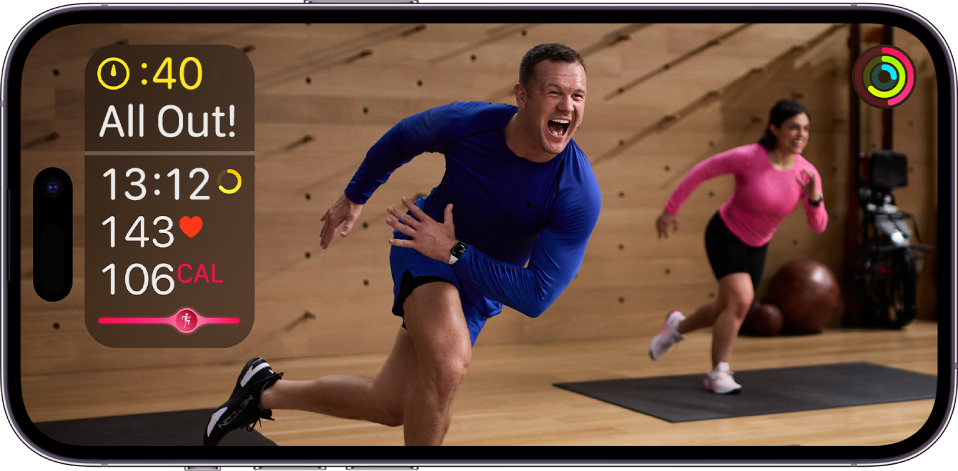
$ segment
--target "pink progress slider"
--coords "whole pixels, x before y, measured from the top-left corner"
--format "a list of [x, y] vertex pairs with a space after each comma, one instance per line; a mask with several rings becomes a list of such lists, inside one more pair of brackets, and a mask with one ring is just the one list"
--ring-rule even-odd
[[99, 324], [165, 324], [173, 327], [183, 334], [191, 334], [201, 326], [208, 324], [238, 324], [241, 320], [238, 318], [218, 317], [214, 318], [202, 316], [193, 309], [188, 307], [178, 309], [174, 315], [164, 318], [139, 318], [135, 317], [115, 318], [99, 318]]

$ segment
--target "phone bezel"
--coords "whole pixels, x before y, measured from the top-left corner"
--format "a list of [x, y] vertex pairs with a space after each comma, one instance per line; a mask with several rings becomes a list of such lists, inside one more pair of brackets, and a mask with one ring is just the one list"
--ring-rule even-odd
[[[954, 222], [955, 90], [954, 67], [944, 42], [930, 24], [902, 9], [873, 5], [745, 6], [697, 5], [689, 8], [676, 5], [641, 6], [637, 5], [452, 5], [392, 4], [384, 5], [319, 5], [149, 6], [125, 5], [64, 7], [39, 18], [22, 31], [8, 56], [3, 90], [6, 130], [3, 145], [6, 175], [19, 175], [20, 97], [7, 92], [20, 89], [20, 75], [31, 47], [51, 30], [71, 24], [98, 23], [330, 23], [334, 22], [383, 23], [464, 22], [454, 18], [469, 18], [469, 23], [502, 22], [504, 12], [516, 23], [528, 18], [537, 22], [568, 23], [571, 11], [577, 23], [607, 23], [610, 14], [620, 23], [624, 15], [641, 13], [642, 22], [707, 23], [775, 22], [768, 17], [789, 18], [788, 23], [821, 23], [824, 16], [832, 23], [868, 23], [893, 25], [911, 32], [928, 48], [939, 77], [939, 102], [947, 105], [938, 108], [939, 218], [949, 223], [939, 225], [939, 240], [952, 242], [938, 251], [949, 262], [939, 266], [939, 286], [954, 286]], [[48, 440], [29, 420], [20, 395], [19, 317], [10, 313], [19, 313], [19, 279], [10, 280], [10, 266], [20, 266], [19, 244], [19, 179], [9, 180], [4, 208], [8, 208], [7, 265], [8, 284], [3, 309], [7, 327], [4, 339], [4, 399], [10, 419], [21, 438], [37, 452], [52, 459], [70, 464], [109, 464], [334, 465], [513, 465], [734, 464], [790, 463], [823, 464], [879, 464], [899, 461], [920, 452], [939, 436], [954, 404], [955, 380], [954, 298], [946, 288], [939, 292], [939, 306], [948, 306], [948, 315], [939, 319], [939, 387], [932, 415], [919, 432], [902, 442], [876, 447], [687, 447], [682, 455], [689, 458], [675, 459], [675, 451], [657, 447], [644, 447], [638, 460], [631, 447], [524, 447], [520, 460], [501, 447], [445, 448], [425, 452], [377, 447], [323, 448], [323, 458], [316, 460], [314, 447], [256, 450], [149, 447], [77, 447]], [[376, 460], [357, 456], [385, 456]]]

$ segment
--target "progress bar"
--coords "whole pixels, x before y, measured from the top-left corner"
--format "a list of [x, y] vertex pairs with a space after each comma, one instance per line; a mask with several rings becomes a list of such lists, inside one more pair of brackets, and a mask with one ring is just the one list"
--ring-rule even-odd
[[209, 324], [239, 324], [241, 319], [232, 317], [206, 317], [201, 315], [193, 309], [188, 307], [178, 309], [176, 313], [168, 317], [163, 318], [151, 317], [102, 317], [97, 320], [101, 324], [163, 324], [168, 325], [174, 328], [182, 334], [190, 334], [196, 331], [199, 327]]

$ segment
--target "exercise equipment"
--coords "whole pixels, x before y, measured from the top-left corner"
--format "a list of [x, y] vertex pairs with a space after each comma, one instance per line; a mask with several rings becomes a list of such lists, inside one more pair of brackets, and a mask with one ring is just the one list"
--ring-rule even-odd
[[839, 285], [833, 273], [823, 263], [806, 259], [798, 259], [789, 262], [782, 266], [769, 282], [767, 293], [763, 301], [778, 306], [783, 316], [785, 333], [796, 334], [813, 334], [820, 333], [828, 323], [839, 305], [840, 293]]
[[754, 301], [742, 325], [741, 331], [747, 334], [761, 336], [774, 336], [779, 334], [782, 330], [784, 326], [784, 319], [781, 310], [776, 306], [772, 304], [762, 304]]
[[[859, 154], [856, 168], [856, 178], [859, 203], [863, 211], [860, 234], [861, 240], [848, 268], [850, 281], [858, 303], [858, 312], [851, 311], [843, 321], [847, 325], [881, 326], [899, 329], [911, 322], [917, 316], [917, 277], [920, 272], [919, 259], [924, 256], [919, 252], [933, 250], [932, 246], [921, 243], [917, 223], [912, 215], [899, 210], [892, 193], [892, 189], [908, 186], [908, 164], [906, 155], [892, 150], [882, 150], [867, 156]], [[867, 181], [863, 181], [860, 166], [867, 164]], [[905, 220], [910, 218], [914, 223], [914, 231]]]

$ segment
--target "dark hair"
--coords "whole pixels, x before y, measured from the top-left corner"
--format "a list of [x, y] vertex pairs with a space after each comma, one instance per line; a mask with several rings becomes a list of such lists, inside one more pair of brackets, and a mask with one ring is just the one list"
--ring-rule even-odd
[[769, 125], [774, 125], [779, 128], [785, 120], [803, 113], [808, 115], [806, 108], [801, 104], [793, 100], [787, 99], [782, 99], [776, 103], [771, 110], [768, 124], [758, 143], [763, 146], [766, 150], [774, 150], [777, 146], [777, 140], [774, 134], [769, 130]]
[[585, 71], [585, 65], [583, 60], [579, 53], [567, 46], [556, 43], [548, 43], [536, 46], [529, 50], [524, 56], [520, 64], [519, 77], [519, 81], [523, 86], [527, 88], [534, 75], [536, 65], [541, 62], [546, 60], [550, 61], [570, 63], [579, 63]]

